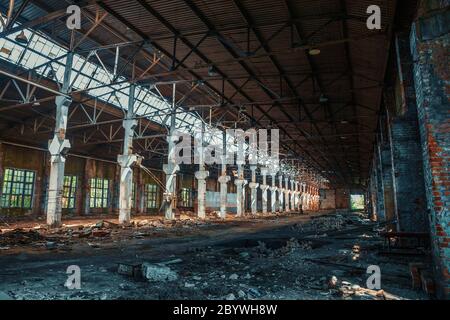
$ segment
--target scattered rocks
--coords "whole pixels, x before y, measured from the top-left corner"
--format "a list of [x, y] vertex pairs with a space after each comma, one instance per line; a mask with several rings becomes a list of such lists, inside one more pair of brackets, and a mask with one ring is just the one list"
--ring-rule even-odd
[[239, 256], [243, 258], [248, 258], [250, 254], [248, 252], [244, 251], [244, 252], [239, 253]]
[[177, 273], [166, 266], [159, 265], [147, 263], [143, 263], [142, 266], [142, 273], [144, 278], [150, 281], [174, 281], [178, 279], [178, 277]]
[[240, 277], [236, 274], [233, 274], [229, 276], [229, 279], [232, 280], [236, 280]]
[[142, 276], [142, 265], [140, 264], [129, 264], [119, 263], [118, 266], [118, 274], [133, 277], [138, 278]]
[[132, 289], [130, 285], [124, 283], [120, 283], [122, 284], [119, 284], [119, 289], [124, 291], [128, 291]]
[[25, 231], [24, 229], [19, 228], [11, 231], [5, 232], [0, 235], [0, 246], [4, 247], [14, 245], [27, 245], [38, 242], [42, 242], [47, 239], [38, 232], [34, 230]]
[[236, 300], [236, 298], [234, 294], [232, 293], [228, 294], [225, 298], [225, 300]]
[[255, 288], [250, 288], [248, 292], [250, 294], [254, 297], [257, 298], [262, 296], [261, 292]]

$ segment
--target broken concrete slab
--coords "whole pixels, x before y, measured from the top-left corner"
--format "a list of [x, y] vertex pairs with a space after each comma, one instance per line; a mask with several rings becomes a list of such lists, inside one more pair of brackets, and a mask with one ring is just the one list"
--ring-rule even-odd
[[119, 263], [118, 266], [118, 273], [122, 275], [138, 278], [142, 276], [142, 271], [141, 273], [142, 267], [142, 265], [140, 264], [129, 264]]
[[144, 278], [150, 281], [174, 281], [178, 279], [178, 277], [177, 273], [168, 267], [166, 266], [156, 264], [144, 263], [143, 263], [141, 269], [142, 267], [142, 274]]

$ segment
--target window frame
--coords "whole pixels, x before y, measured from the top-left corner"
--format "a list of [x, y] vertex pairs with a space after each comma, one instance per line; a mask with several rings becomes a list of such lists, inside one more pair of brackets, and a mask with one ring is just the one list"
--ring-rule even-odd
[[[74, 175], [65, 175], [64, 178], [63, 187], [63, 191], [62, 196], [61, 205], [63, 209], [75, 209], [76, 207], [76, 199], [78, 183], [78, 176]], [[66, 185], [66, 178], [70, 178], [70, 182], [69, 186]], [[73, 199], [73, 206], [70, 206], [71, 199]], [[66, 189], [68, 187], [67, 197], [66, 194]], [[73, 182], [75, 178], [75, 183], [73, 186]], [[65, 199], [67, 199], [66, 206], [65, 203]]]
[[[6, 167], [3, 174], [2, 192], [0, 202], [0, 207], [5, 208], [32, 209], [33, 205], [34, 196], [35, 190], [35, 185], [37, 173], [35, 170], [24, 169], [11, 167]], [[15, 181], [16, 174], [14, 174], [18, 172], [23, 172], [23, 178], [19, 181]], [[19, 193], [13, 193], [13, 188], [17, 188], [17, 183], [21, 184], [20, 188], [21, 192]], [[25, 207], [25, 198], [29, 196], [29, 205]], [[12, 171], [10, 180], [6, 180], [8, 175], [8, 170]], [[19, 203], [16, 198], [14, 201], [14, 205], [12, 205], [13, 200], [11, 200], [13, 196], [20, 198]], [[26, 174], [32, 174], [32, 181], [27, 181], [28, 175]], [[5, 192], [5, 184], [9, 184], [7, 192]], [[27, 189], [27, 186], [29, 186], [29, 193], [25, 193]], [[8, 197], [7, 206], [6, 201], [5, 197]]]
[[193, 207], [193, 190], [190, 188], [181, 188], [180, 191], [180, 206], [188, 208]]
[[[108, 208], [110, 199], [110, 192], [109, 188], [110, 184], [110, 179], [99, 177], [94, 177], [89, 180], [90, 184], [89, 205], [90, 208]], [[98, 185], [98, 181], [102, 182], [100, 188]], [[98, 205], [98, 200], [101, 200], [101, 205]], [[106, 182], [106, 187], [104, 186]]]
[[[157, 184], [147, 183], [149, 184], [145, 184], [145, 192], [144, 190], [145, 198], [145, 208], [148, 209], [156, 209], [158, 206], [158, 186]], [[149, 204], [151, 203], [155, 205], [154, 206], [150, 206]], [[150, 190], [150, 188], [151, 187], [155, 190]], [[151, 195], [152, 197], [151, 199], [150, 197]], [[154, 199], [152, 199], [153, 198], [154, 196]]]

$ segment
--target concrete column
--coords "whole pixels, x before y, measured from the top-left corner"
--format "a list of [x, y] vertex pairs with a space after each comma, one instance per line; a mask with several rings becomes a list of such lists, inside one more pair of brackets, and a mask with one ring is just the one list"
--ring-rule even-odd
[[242, 165], [238, 164], [238, 177], [234, 182], [236, 186], [236, 216], [240, 217], [241, 216], [245, 213], [244, 206], [244, 186], [245, 186], [247, 182], [244, 178], [243, 170]]
[[294, 209], [295, 211], [299, 211], [299, 196], [298, 181], [294, 181]]
[[288, 212], [290, 211], [290, 206], [289, 195], [290, 191], [289, 186], [289, 178], [287, 175], [285, 178], [285, 190], [284, 199], [285, 211]]
[[64, 178], [64, 173], [66, 156], [71, 146], [69, 141], [66, 137], [67, 122], [68, 116], [68, 110], [72, 101], [68, 94], [71, 89], [70, 85], [73, 60], [73, 52], [69, 52], [67, 55], [61, 94], [55, 98], [56, 108], [56, 118], [55, 129], [53, 138], [49, 143], [48, 147], [50, 154], [50, 173], [48, 189], [47, 218], [47, 224], [51, 227], [57, 227], [61, 226], [62, 197]]
[[223, 138], [223, 153], [221, 159], [221, 176], [219, 176], [218, 181], [220, 185], [220, 217], [223, 219], [227, 218], [226, 217], [227, 197], [227, 183], [231, 180], [230, 176], [227, 176], [226, 171], [226, 134], [224, 131]]
[[251, 165], [250, 168], [251, 168], [252, 176], [252, 180], [249, 184], [249, 186], [251, 190], [251, 210], [252, 214], [256, 214], [257, 212], [257, 189], [259, 185], [256, 181], [256, 172], [257, 166], [255, 165]]
[[248, 185], [248, 181], [245, 179], [243, 180], [242, 189], [242, 213], [245, 214], [247, 210], [246, 197], [246, 185]]
[[195, 172], [195, 177], [197, 180], [197, 193], [198, 209], [197, 216], [202, 219], [206, 218], [206, 179], [209, 175], [209, 171], [205, 170], [204, 157], [203, 141], [204, 129], [204, 121], [203, 123], [201, 137], [199, 144], [199, 170]]
[[269, 188], [269, 185], [267, 185], [266, 177], [268, 172], [268, 168], [264, 167], [261, 168], [261, 173], [263, 180], [263, 184], [259, 186], [262, 192], [262, 211], [263, 213], [267, 213], [267, 209], [268, 197], [267, 192]]
[[206, 179], [209, 175], [209, 171], [205, 170], [204, 171], [204, 166], [200, 166], [200, 170], [195, 172], [195, 177], [197, 180], [197, 185], [198, 213], [197, 212], [198, 217], [202, 219], [206, 218], [206, 202], [205, 204], [206, 198]]
[[274, 213], [277, 211], [276, 204], [276, 192], [278, 188], [276, 186], [275, 181], [276, 177], [275, 173], [272, 173], [271, 178], [272, 186], [270, 187], [271, 195], [271, 212]]
[[290, 184], [291, 184], [290, 189], [290, 202], [291, 210], [293, 211], [297, 210], [295, 208], [295, 195], [296, 197], [295, 191], [295, 187], [293, 177], [291, 177]]
[[222, 162], [222, 172], [220, 177], [219, 175], [218, 181], [220, 185], [220, 217], [224, 219], [226, 218], [227, 195], [227, 183], [230, 181], [231, 177], [226, 175], [226, 166], [225, 162]]
[[175, 135], [176, 105], [176, 85], [174, 82], [173, 86], [172, 111], [171, 117], [170, 134], [167, 138], [168, 144], [168, 163], [163, 165], [163, 170], [166, 174], [165, 191], [163, 195], [163, 199], [165, 204], [165, 218], [169, 220], [175, 219], [175, 214], [174, 210], [176, 207], [176, 174], [179, 170], [179, 166], [175, 163], [175, 143], [178, 141], [179, 137]]
[[279, 186], [278, 190], [279, 202], [279, 210], [281, 213], [284, 209], [284, 203], [283, 201], [284, 197], [284, 193], [285, 191], [283, 187], [282, 181], [283, 179], [283, 177], [280, 173], [279, 178]]
[[123, 121], [122, 125], [124, 129], [123, 154], [118, 155], [118, 162], [120, 166], [119, 206], [119, 224], [125, 224], [130, 223], [131, 217], [133, 172], [131, 166], [138, 160], [138, 156], [133, 153], [133, 141], [134, 129], [138, 122], [134, 118], [135, 84], [130, 84], [129, 97], [127, 114]]
[[305, 185], [305, 204], [306, 210], [310, 210], [310, 187], [309, 185]]

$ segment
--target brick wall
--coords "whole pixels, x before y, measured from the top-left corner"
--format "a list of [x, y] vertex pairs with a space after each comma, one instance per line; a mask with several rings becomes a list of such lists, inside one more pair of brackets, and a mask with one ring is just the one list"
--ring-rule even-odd
[[414, 79], [418, 109], [419, 126], [422, 145], [423, 162], [427, 202], [427, 206], [430, 213], [430, 227], [431, 231], [435, 278], [438, 286], [438, 296], [450, 298], [450, 220], [449, 216], [450, 198], [450, 138], [449, 67], [449, 51], [450, 39], [448, 29], [448, 24], [445, 19], [445, 11], [438, 10], [450, 5], [450, 1], [422, 1], [419, 8], [419, 18], [413, 26], [410, 39], [414, 62]]
[[417, 105], [413, 79], [412, 58], [410, 53], [409, 38], [407, 33], [397, 34], [395, 38], [396, 58], [396, 100], [393, 96], [388, 102], [395, 105], [389, 119], [389, 136], [393, 169], [393, 178], [395, 209], [395, 214], [397, 218], [397, 231], [425, 232], [429, 229], [426, 211], [426, 203], [422, 155], [417, 114]]
[[382, 178], [382, 172], [380, 158], [379, 156], [378, 145], [375, 150], [375, 159], [374, 163], [376, 184], [376, 204], [377, 220], [380, 221], [384, 221], [386, 220], [384, 204], [384, 192]]
[[350, 193], [348, 189], [336, 189], [335, 195], [336, 209], [349, 209], [350, 207]]
[[393, 183], [392, 174], [391, 153], [390, 146], [386, 143], [384, 141], [380, 141], [378, 148], [379, 154], [380, 168], [382, 180], [382, 185], [384, 205], [384, 217], [386, 221], [390, 221], [394, 220], [395, 215], [394, 211], [394, 204]]
[[336, 207], [336, 198], [335, 200], [336, 190], [334, 189], [324, 189], [320, 191], [320, 209], [335, 209]]

